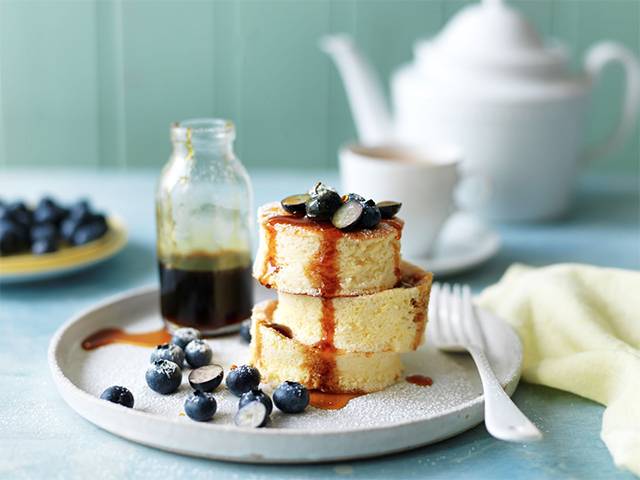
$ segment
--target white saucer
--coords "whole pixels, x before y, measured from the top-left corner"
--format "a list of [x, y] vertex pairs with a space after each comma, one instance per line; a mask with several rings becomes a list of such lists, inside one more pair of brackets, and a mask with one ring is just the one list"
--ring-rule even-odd
[[498, 253], [501, 245], [500, 236], [490, 226], [471, 214], [463, 212], [457, 212], [448, 220], [438, 238], [432, 254], [427, 257], [415, 257], [407, 256], [407, 260], [429, 271], [440, 277], [454, 274], [473, 268], [485, 262]]
[[[474, 365], [468, 356], [441, 353], [428, 344], [417, 351], [403, 355], [406, 375], [423, 374], [433, 378], [433, 386], [421, 387], [402, 381], [383, 391], [355, 398], [342, 410], [322, 410], [310, 407], [302, 414], [286, 415], [274, 408], [268, 428], [252, 430], [237, 427], [232, 423], [238, 401], [222, 384], [215, 393], [219, 409], [211, 422], [201, 423], [192, 421], [182, 413], [184, 399], [190, 392], [185, 373], [182, 386], [172, 395], [163, 396], [150, 390], [143, 379], [152, 349], [119, 344], [109, 345], [90, 351], [81, 349], [81, 341], [97, 330], [108, 327], [120, 327], [133, 332], [157, 330], [161, 325], [158, 309], [158, 289], [153, 287], [122, 294], [81, 313], [61, 327], [51, 340], [48, 358], [54, 382], [63, 398], [77, 413], [103, 429], [135, 442], [173, 452], [206, 458], [255, 463], [309, 463], [363, 458], [401, 451], [432, 443], [459, 434], [483, 421], [482, 388]], [[518, 384], [522, 361], [522, 347], [516, 334], [505, 322], [485, 312], [479, 312], [479, 318], [485, 329], [489, 343], [489, 359], [501, 383], [510, 395]], [[248, 348], [237, 335], [210, 340], [214, 355], [213, 361], [222, 365], [227, 372], [231, 363], [242, 364], [248, 359]], [[100, 393], [110, 385], [123, 385], [131, 390], [135, 398], [135, 408], [130, 409], [99, 399]]]

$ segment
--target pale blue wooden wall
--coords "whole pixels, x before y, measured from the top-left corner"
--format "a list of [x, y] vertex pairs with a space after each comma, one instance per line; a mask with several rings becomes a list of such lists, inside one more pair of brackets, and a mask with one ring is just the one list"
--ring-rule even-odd
[[[416, 38], [435, 33], [454, 12], [467, 2], [454, 0], [414, 0], [306, 1], [302, 0], [134, 1], [61, 1], [0, 0], [0, 165], [160, 166], [168, 155], [168, 126], [173, 120], [196, 116], [221, 116], [233, 119], [238, 125], [238, 153], [250, 166], [335, 166], [337, 145], [355, 135], [342, 87], [333, 66], [317, 48], [317, 39], [326, 32], [351, 32], [385, 78], [397, 64], [409, 60], [411, 45]], [[584, 50], [596, 40], [606, 38], [618, 40], [640, 53], [640, 0], [524, 0], [512, 2], [525, 11], [543, 33], [564, 38], [574, 50], [574, 66], [578, 66]], [[612, 71], [597, 91], [594, 120], [589, 127], [590, 139], [598, 139], [617, 114], [621, 72]], [[622, 151], [595, 168], [634, 171], [638, 168], [638, 130]]]

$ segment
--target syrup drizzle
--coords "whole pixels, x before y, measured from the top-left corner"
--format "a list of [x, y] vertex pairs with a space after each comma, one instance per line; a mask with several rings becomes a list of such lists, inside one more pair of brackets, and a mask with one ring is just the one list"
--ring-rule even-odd
[[[336, 350], [334, 345], [335, 327], [335, 313], [332, 298], [338, 294], [340, 289], [338, 274], [339, 257], [338, 248], [338, 240], [346, 234], [328, 222], [318, 222], [305, 216], [283, 215], [278, 215], [269, 218], [264, 223], [266, 234], [267, 252], [260, 281], [264, 285], [269, 285], [269, 278], [277, 269], [276, 257], [277, 253], [277, 247], [276, 238], [277, 234], [276, 225], [281, 224], [300, 226], [312, 228], [321, 233], [320, 245], [314, 259], [308, 266], [306, 273], [317, 287], [322, 300], [322, 338], [314, 347], [316, 353], [313, 360], [306, 359], [314, 363], [309, 365], [314, 377], [312, 381], [321, 392], [331, 392], [339, 389], [338, 380], [336, 374]], [[398, 241], [401, 235], [403, 224], [402, 220], [396, 219], [383, 220], [395, 229]], [[397, 279], [401, 279], [399, 241], [394, 252], [395, 260], [395, 274]], [[335, 399], [328, 401], [326, 396], [317, 402], [324, 401], [329, 404], [342, 405], [338, 407], [323, 407], [326, 408], [341, 408], [347, 404], [350, 398], [345, 401]], [[256, 352], [260, 353], [260, 346], [256, 344]], [[315, 398], [320, 398], [318, 393]]]
[[107, 328], [98, 331], [90, 335], [83, 340], [81, 345], [84, 350], [92, 350], [109, 344], [120, 343], [146, 347], [154, 347], [161, 344], [168, 343], [171, 339], [171, 334], [163, 328], [159, 330], [140, 333], [130, 333], [118, 328]]
[[407, 376], [405, 380], [409, 383], [424, 387], [433, 385], [433, 381], [430, 377], [418, 374], [413, 375]]

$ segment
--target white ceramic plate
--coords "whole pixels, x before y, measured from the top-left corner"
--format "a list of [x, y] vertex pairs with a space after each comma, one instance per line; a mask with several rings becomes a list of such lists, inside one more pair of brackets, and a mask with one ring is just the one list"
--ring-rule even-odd
[[0, 257], [0, 283], [8, 284], [38, 281], [53, 278], [87, 269], [111, 258], [121, 251], [127, 244], [127, 233], [126, 228], [122, 220], [115, 216], [108, 217], [109, 230], [103, 237], [81, 246], [66, 247], [55, 252], [37, 256], [29, 253]]
[[457, 212], [448, 220], [439, 236], [432, 254], [427, 257], [408, 257], [407, 260], [431, 272], [438, 277], [450, 275], [471, 269], [485, 262], [498, 253], [501, 243], [498, 233], [487, 224], [467, 212]]
[[[370, 457], [410, 449], [451, 437], [480, 423], [483, 418], [483, 400], [479, 379], [472, 362], [466, 355], [442, 354], [429, 345], [404, 356], [405, 374], [425, 374], [433, 379], [432, 387], [420, 387], [403, 381], [383, 391], [355, 398], [342, 410], [321, 410], [310, 407], [301, 415], [285, 415], [274, 408], [268, 428], [254, 430], [239, 428], [232, 424], [238, 401], [222, 385], [215, 394], [218, 401], [218, 411], [212, 422], [200, 423], [189, 420], [183, 413], [183, 401], [190, 391], [185, 374], [181, 388], [173, 395], [163, 396], [152, 392], [145, 384], [144, 376], [151, 349], [119, 344], [84, 352], [80, 342], [90, 334], [106, 327], [119, 327], [138, 332], [158, 329], [161, 325], [158, 309], [158, 293], [156, 288], [145, 288], [115, 297], [80, 314], [61, 327], [50, 342], [49, 361], [54, 381], [64, 400], [83, 417], [105, 430], [139, 443], [177, 453], [214, 459], [262, 463], [299, 463], [332, 461]], [[480, 320], [485, 328], [490, 350], [489, 357], [498, 377], [510, 395], [515, 389], [519, 380], [522, 358], [521, 343], [507, 323], [484, 312], [479, 312]], [[223, 365], [226, 372], [231, 363], [244, 363], [249, 350], [236, 334], [225, 338], [211, 340], [215, 362]], [[100, 393], [109, 385], [124, 385], [131, 389], [135, 398], [135, 409], [130, 409], [98, 399]]]

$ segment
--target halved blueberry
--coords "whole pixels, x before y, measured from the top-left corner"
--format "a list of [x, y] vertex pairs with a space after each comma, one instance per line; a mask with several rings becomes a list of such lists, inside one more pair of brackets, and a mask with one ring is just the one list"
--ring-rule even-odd
[[260, 372], [256, 368], [249, 365], [242, 365], [231, 370], [227, 375], [226, 380], [227, 388], [235, 395], [239, 397], [244, 393], [257, 388], [259, 386], [261, 378]]
[[192, 367], [195, 368], [201, 367], [209, 364], [212, 357], [212, 351], [209, 345], [205, 340], [199, 339], [195, 339], [189, 342], [185, 348], [185, 355], [187, 363]]
[[157, 360], [168, 360], [175, 363], [179, 366], [183, 365], [185, 358], [185, 351], [177, 345], [168, 343], [166, 344], [157, 345], [151, 355], [150, 360], [151, 362], [155, 362]]
[[285, 413], [300, 413], [308, 406], [310, 399], [308, 391], [304, 386], [297, 382], [285, 381], [277, 387], [273, 394], [273, 401], [278, 409], [279, 409]]
[[184, 350], [187, 344], [193, 340], [201, 338], [201, 332], [196, 329], [188, 327], [183, 327], [185, 328], [180, 328], [174, 331], [172, 336], [171, 343], [175, 344], [179, 346]]
[[333, 225], [337, 228], [343, 230], [350, 230], [357, 227], [363, 214], [364, 208], [363, 204], [356, 200], [349, 200], [340, 207], [333, 215], [331, 219]]
[[194, 391], [185, 400], [184, 405], [185, 413], [193, 420], [202, 422], [211, 420], [213, 417], [217, 409], [217, 403], [212, 393], [198, 391]]
[[150, 388], [155, 391], [162, 394], [170, 394], [177, 390], [181, 383], [182, 377], [182, 371], [179, 365], [173, 362], [166, 360], [157, 360], [149, 366], [146, 372], [145, 377], [147, 383]]
[[271, 400], [268, 395], [264, 393], [261, 389], [253, 389], [243, 394], [240, 398], [238, 407], [241, 408], [247, 404], [254, 401], [258, 401], [264, 404], [267, 409], [267, 415], [270, 415], [273, 409], [273, 404]]
[[376, 204], [380, 211], [382, 219], [389, 219], [394, 217], [399, 211], [402, 205], [402, 202], [390, 201], [383, 201]]
[[126, 407], [131, 408], [134, 406], [134, 399], [133, 395], [126, 387], [120, 386], [111, 386], [104, 390], [100, 397], [100, 399], [106, 400]]
[[300, 194], [293, 195], [286, 197], [281, 201], [281, 205], [285, 211], [289, 213], [299, 215], [303, 215], [306, 213], [306, 209], [305, 204], [310, 199], [310, 195], [306, 193]]
[[224, 373], [223, 367], [216, 364], [212, 364], [197, 368], [192, 370], [188, 376], [188, 380], [191, 386], [196, 390], [207, 392], [212, 392], [221, 384]]
[[265, 426], [269, 417], [267, 413], [267, 409], [264, 404], [258, 401], [253, 401], [248, 403], [238, 410], [234, 418], [234, 422], [238, 427], [260, 428]]

